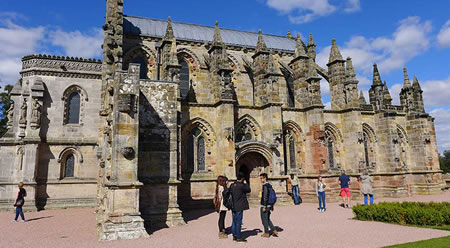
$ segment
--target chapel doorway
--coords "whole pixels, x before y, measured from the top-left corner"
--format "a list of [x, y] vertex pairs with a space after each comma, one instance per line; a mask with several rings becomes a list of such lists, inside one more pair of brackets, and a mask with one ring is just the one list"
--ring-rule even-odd
[[246, 179], [249, 184], [251, 188], [251, 192], [248, 197], [252, 200], [255, 200], [259, 198], [259, 194], [261, 190], [262, 186], [261, 184], [259, 175], [264, 172], [266, 172], [265, 168], [269, 166], [269, 163], [264, 156], [259, 153], [255, 152], [249, 152], [240, 157], [236, 164], [237, 173], [241, 172], [245, 175]]

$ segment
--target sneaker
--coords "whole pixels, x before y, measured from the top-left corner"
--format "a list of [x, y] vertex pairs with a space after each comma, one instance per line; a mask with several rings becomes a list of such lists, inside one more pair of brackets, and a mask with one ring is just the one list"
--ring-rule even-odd
[[228, 235], [222, 232], [220, 232], [218, 236], [219, 236], [219, 239], [227, 239], [228, 237]]
[[270, 238], [270, 234], [268, 233], [263, 233], [261, 236], [261, 237], [266, 238]]
[[323, 211], [324, 213], [326, 210], [326, 208], [324, 208]]
[[275, 230], [272, 232], [272, 236], [277, 237], [278, 237], [278, 232], [279, 231]]
[[22, 223], [27, 222], [25, 220], [21, 220]]
[[19, 222], [17, 220], [13, 220], [14, 224], [15, 223]]
[[318, 209], [318, 212], [322, 212], [322, 210], [320, 209]]
[[247, 240], [243, 238], [239, 238], [241, 239], [236, 239], [235, 242], [240, 243], [247, 243]]
[[233, 237], [233, 241], [236, 241], [237, 239], [234, 235]]

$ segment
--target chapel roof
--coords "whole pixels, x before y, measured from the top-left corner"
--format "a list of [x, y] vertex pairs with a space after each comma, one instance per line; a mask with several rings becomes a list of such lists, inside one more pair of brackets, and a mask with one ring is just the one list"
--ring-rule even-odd
[[[167, 21], [158, 19], [129, 16], [124, 15], [124, 33], [130, 35], [145, 36], [161, 38], [164, 37], [167, 25]], [[199, 42], [212, 42], [215, 27], [202, 25], [177, 22], [172, 22], [173, 29], [176, 40], [181, 40]], [[244, 31], [222, 28], [220, 28], [222, 40], [226, 45], [244, 47], [255, 48], [258, 40], [258, 32], [252, 32]], [[296, 45], [296, 40], [282, 36], [263, 34], [264, 41], [269, 49], [287, 52], [294, 53]]]

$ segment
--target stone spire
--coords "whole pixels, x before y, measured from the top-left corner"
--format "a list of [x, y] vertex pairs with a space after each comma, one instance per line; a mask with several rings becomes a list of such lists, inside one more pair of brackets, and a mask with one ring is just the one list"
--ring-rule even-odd
[[378, 70], [377, 65], [378, 64], [374, 63], [373, 68], [373, 85], [382, 85], [382, 83], [379, 71]]
[[212, 44], [214, 46], [219, 46], [223, 45], [223, 42], [221, 36], [220, 29], [218, 25], [218, 21], [216, 21], [214, 30], [214, 34]]
[[256, 53], [263, 52], [267, 52], [268, 50], [268, 49], [265, 42], [263, 36], [262, 37], [262, 32], [260, 29], [258, 32], [258, 38], [256, 48]]
[[403, 67], [404, 79], [404, 84], [403, 88], [407, 88], [411, 87], [410, 81], [408, 76], [406, 67]]
[[421, 87], [417, 78], [415, 74], [414, 76], [413, 82], [412, 86], [413, 88], [421, 91]]
[[164, 38], [164, 40], [173, 40], [175, 38], [174, 35], [173, 29], [171, 21], [171, 17], [169, 15], [167, 23], [166, 32]]
[[309, 34], [307, 49], [308, 47], [308, 56], [314, 60], [315, 62], [316, 54], [316, 45], [314, 41], [312, 33]]
[[388, 88], [387, 85], [386, 81], [384, 81], [384, 95], [385, 103], [388, 105], [390, 105], [392, 101], [392, 97], [391, 96]]
[[304, 57], [308, 56], [306, 54], [306, 52], [300, 37], [300, 34], [297, 34], [296, 43], [295, 57], [300, 57], [300, 56]]
[[346, 78], [348, 83], [357, 82], [356, 76], [353, 65], [352, 64], [352, 59], [349, 57], [347, 57], [346, 64]]
[[343, 59], [343, 58], [336, 43], [336, 39], [332, 39], [332, 44], [330, 52], [330, 55], [329, 59], [328, 64], [332, 63], [336, 61], [342, 61]]
[[359, 101], [361, 105], [367, 104], [367, 103], [362, 90], [360, 92]]

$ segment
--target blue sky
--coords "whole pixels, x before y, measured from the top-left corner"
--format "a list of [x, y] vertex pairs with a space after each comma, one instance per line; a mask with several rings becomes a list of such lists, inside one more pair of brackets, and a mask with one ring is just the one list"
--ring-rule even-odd
[[[411, 79], [415, 73], [422, 85], [427, 110], [435, 117], [439, 151], [450, 150], [450, 64], [449, 60], [450, 54], [450, 1], [446, 0], [425, 1], [421, 0], [379, 0], [375, 1], [363, 0], [242, 0], [214, 1], [198, 0], [194, 1], [176, 0], [167, 1], [133, 0], [125, 0], [124, 14], [165, 19], [170, 15], [174, 21], [211, 25], [217, 20], [221, 27], [252, 31], [260, 29], [265, 33], [285, 35], [289, 29], [293, 34], [300, 33], [304, 40], [311, 31], [317, 44], [318, 63], [325, 67], [332, 38], [336, 38], [344, 57], [351, 56], [360, 81], [359, 88], [365, 91], [370, 87], [372, 65], [375, 61], [379, 66], [382, 79], [387, 81], [395, 103], [398, 103], [398, 96], [403, 78], [402, 67], [407, 66]], [[104, 22], [105, 0], [84, 0], [72, 1], [50, 0], [31, 1], [3, 0], [0, 6], [0, 77], [2, 84], [13, 83], [19, 78], [20, 58], [25, 55], [33, 53], [48, 53], [52, 54], [101, 58], [102, 26]], [[324, 104], [330, 102], [326, 82], [322, 82]]]

